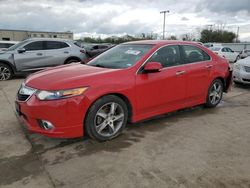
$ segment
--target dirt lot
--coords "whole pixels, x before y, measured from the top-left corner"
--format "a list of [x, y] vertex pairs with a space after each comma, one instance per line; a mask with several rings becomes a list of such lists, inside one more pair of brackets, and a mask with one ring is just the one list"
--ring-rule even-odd
[[18, 122], [14, 112], [14, 100], [16, 91], [23, 79], [17, 79], [0, 83], [0, 187], [71, 187], [102, 187], [106, 188], [111, 187], [172, 187], [225, 187], [250, 188], [250, 87], [234, 86], [231, 92], [225, 95], [222, 103], [216, 109], [206, 109], [202, 107], [197, 107], [161, 116], [148, 121], [128, 126], [123, 135], [116, 139], [105, 143], [98, 143], [87, 138], [72, 139], [68, 140], [47, 138], [40, 135], [29, 134]]

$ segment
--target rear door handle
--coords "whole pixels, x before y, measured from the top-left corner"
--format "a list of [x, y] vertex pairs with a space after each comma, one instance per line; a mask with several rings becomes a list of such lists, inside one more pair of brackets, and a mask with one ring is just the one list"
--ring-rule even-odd
[[66, 54], [70, 53], [68, 51], [64, 51], [65, 55]]
[[40, 56], [44, 55], [42, 53], [37, 53], [36, 55]]
[[186, 71], [177, 71], [176, 74], [177, 76], [185, 74]]
[[212, 68], [214, 66], [212, 65], [206, 65], [205, 68]]

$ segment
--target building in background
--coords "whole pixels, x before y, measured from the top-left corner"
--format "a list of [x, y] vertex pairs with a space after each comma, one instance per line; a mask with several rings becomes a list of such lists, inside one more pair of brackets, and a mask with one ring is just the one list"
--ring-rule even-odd
[[21, 41], [30, 38], [58, 38], [69, 39], [73, 39], [73, 33], [69, 31], [67, 32], [54, 32], [36, 31], [18, 30], [14, 30], [0, 29], [0, 40], [7, 41]]

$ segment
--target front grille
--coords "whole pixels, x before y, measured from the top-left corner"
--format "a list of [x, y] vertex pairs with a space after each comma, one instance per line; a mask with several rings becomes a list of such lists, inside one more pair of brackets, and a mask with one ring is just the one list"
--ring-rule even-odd
[[244, 66], [244, 68], [246, 72], [250, 72], [250, 67], [248, 66]]
[[17, 97], [19, 101], [25, 101], [31, 96], [29, 95], [25, 95], [18, 93]]

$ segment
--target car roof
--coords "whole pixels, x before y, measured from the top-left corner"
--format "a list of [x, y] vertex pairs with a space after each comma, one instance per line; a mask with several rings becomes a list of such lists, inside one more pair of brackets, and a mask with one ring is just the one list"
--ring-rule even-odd
[[201, 45], [200, 44], [196, 42], [186, 41], [170, 40], [142, 40], [138, 41], [135, 41], [123, 43], [124, 44], [144, 44], [159, 45], [175, 44], [189, 44], [193, 45], [193, 44], [197, 45]]
[[55, 38], [30, 38], [25, 40], [26, 41], [62, 41], [67, 42], [71, 42], [74, 40], [69, 39]]

